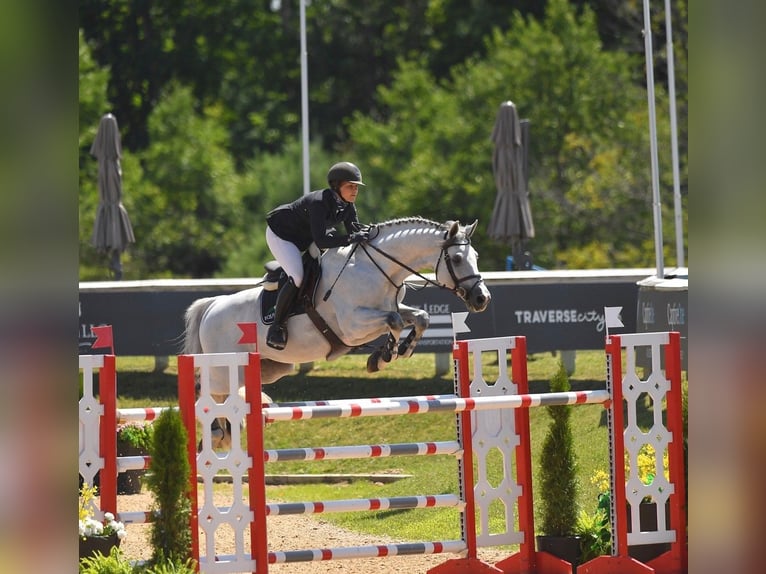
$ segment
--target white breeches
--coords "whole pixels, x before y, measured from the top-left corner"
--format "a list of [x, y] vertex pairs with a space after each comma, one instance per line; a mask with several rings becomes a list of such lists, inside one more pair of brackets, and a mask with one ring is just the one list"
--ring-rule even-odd
[[273, 255], [283, 268], [288, 275], [292, 278], [297, 288], [302, 284], [303, 276], [302, 254], [298, 248], [292, 243], [279, 237], [267, 225], [266, 232], [266, 237], [267, 243]]

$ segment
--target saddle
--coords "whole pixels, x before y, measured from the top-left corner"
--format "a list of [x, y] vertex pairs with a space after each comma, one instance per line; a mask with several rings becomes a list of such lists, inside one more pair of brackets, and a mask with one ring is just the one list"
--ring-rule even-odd
[[[288, 317], [306, 313], [313, 323], [331, 345], [331, 349], [327, 356], [335, 358], [347, 353], [349, 348], [332, 330], [316, 310], [314, 302], [321, 275], [320, 254], [312, 251], [317, 248], [313, 245], [310, 249], [303, 254], [304, 279], [299, 290], [292, 307], [288, 312]], [[269, 261], [265, 266], [266, 272], [262, 281], [263, 289], [261, 297], [261, 317], [264, 325], [271, 325], [275, 317], [275, 307], [279, 291], [287, 280], [288, 276], [277, 261]]]
[[[264, 325], [270, 325], [274, 322], [275, 306], [279, 291], [288, 279], [288, 275], [276, 260], [271, 260], [264, 265], [266, 272], [262, 280], [263, 288], [261, 299], [261, 315]], [[304, 278], [292, 307], [289, 311], [288, 316], [304, 314], [307, 306], [314, 306], [314, 300], [321, 273], [320, 261], [306, 252], [303, 256]]]

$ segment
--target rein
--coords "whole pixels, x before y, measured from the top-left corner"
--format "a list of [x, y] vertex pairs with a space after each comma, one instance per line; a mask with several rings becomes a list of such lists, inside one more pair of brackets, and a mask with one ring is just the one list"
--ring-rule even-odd
[[[447, 251], [452, 245], [470, 245], [469, 241], [463, 242], [451, 242], [441, 248], [441, 252], [434, 269], [435, 276], [442, 259], [443, 259], [451, 278], [455, 284], [455, 287], [449, 287], [437, 281], [432, 280], [410, 267], [376, 246], [371, 244], [359, 244], [375, 266], [398, 291], [403, 285], [397, 285], [375, 260], [369, 252], [368, 247], [372, 249], [411, 273], [419, 277], [426, 283], [451, 292], [464, 299], [476, 286], [481, 280], [480, 274], [474, 274], [459, 278], [455, 274], [453, 266]], [[471, 279], [477, 279], [467, 292], [460, 284]]]

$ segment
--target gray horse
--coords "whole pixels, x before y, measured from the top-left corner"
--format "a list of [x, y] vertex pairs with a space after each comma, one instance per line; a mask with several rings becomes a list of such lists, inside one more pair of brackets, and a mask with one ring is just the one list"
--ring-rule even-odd
[[[455, 220], [440, 224], [417, 216], [379, 223], [370, 227], [370, 240], [364, 243], [327, 250], [321, 257], [321, 274], [314, 303], [322, 329], [306, 314], [294, 315], [288, 319], [289, 340], [284, 350], [275, 350], [265, 344], [267, 329], [261, 311], [262, 285], [235, 293], [197, 300], [187, 309], [184, 354], [248, 351], [256, 350], [254, 344], [238, 344], [240, 334], [237, 323], [253, 323], [257, 325], [258, 349], [261, 355], [261, 375], [263, 384], [271, 383], [292, 372], [295, 364], [334, 359], [383, 335], [388, 335], [386, 343], [372, 353], [367, 362], [367, 370], [373, 373], [398, 357], [409, 357], [429, 324], [429, 316], [426, 311], [403, 304], [406, 278], [425, 270], [435, 273], [435, 281], [425, 280], [456, 294], [471, 312], [484, 312], [492, 298], [478, 270], [478, 255], [469, 242], [478, 222], [465, 227]], [[210, 386], [216, 400], [222, 400], [228, 392], [228, 374], [211, 372]], [[413, 331], [400, 342], [401, 331], [411, 327]]]

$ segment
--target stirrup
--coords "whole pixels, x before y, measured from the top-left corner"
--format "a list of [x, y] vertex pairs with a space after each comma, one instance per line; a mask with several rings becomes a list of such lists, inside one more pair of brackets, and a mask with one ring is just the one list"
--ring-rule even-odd
[[282, 350], [285, 348], [287, 341], [287, 331], [284, 325], [273, 324], [269, 329], [267, 336], [267, 344], [268, 346], [277, 350]]

